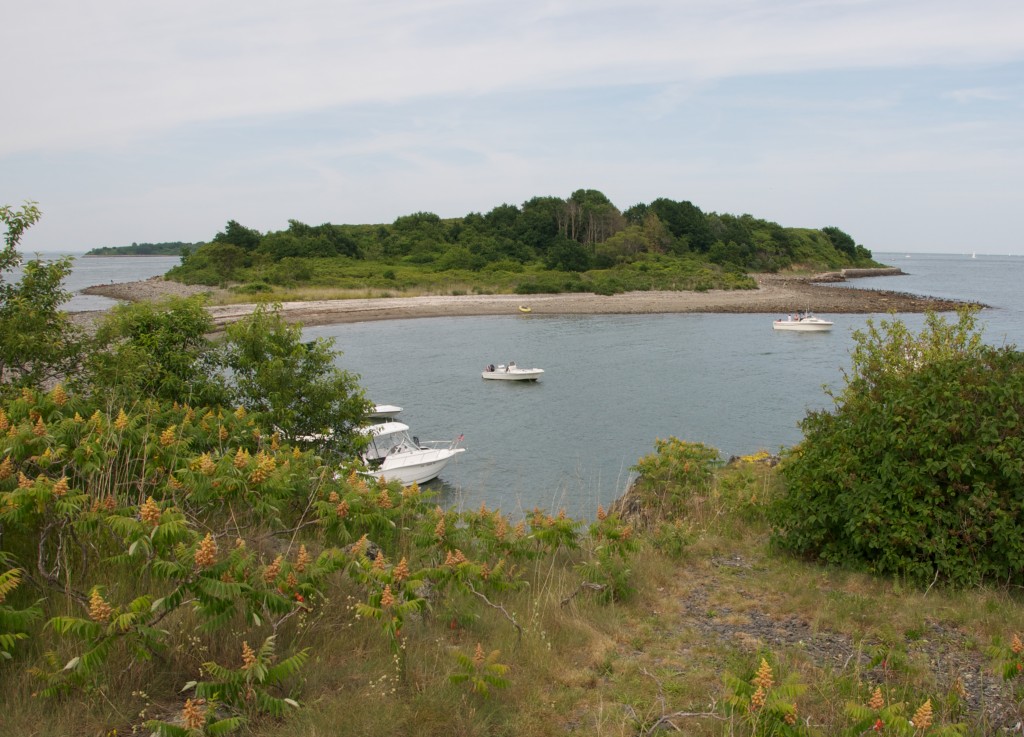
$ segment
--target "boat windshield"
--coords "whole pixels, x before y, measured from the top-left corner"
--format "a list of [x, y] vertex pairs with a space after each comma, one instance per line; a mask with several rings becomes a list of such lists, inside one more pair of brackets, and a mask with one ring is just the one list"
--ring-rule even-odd
[[389, 454], [417, 449], [407, 429], [393, 429], [387, 432], [382, 432], [371, 434], [371, 440], [364, 453], [366, 460], [382, 459]]

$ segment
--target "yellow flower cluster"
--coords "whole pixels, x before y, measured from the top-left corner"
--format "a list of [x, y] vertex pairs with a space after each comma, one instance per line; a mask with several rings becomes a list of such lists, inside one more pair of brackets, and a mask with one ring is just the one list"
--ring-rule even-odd
[[363, 555], [365, 552], [369, 541], [367, 535], [363, 534], [352, 546], [351, 551], [355, 556]]
[[242, 662], [243, 660], [242, 670], [250, 670], [257, 662], [257, 658], [256, 654], [247, 641], [243, 641], [242, 650]]
[[[1019, 655], [1024, 651], [1024, 642], [1022, 642], [1019, 636], [1015, 633], [1012, 638], [1011, 643], [1011, 648], [1012, 652]], [[0, 478], [4, 478], [1, 475]]]
[[182, 719], [183, 725], [186, 730], [198, 730], [204, 727], [206, 720], [206, 712], [205, 699], [187, 699], [182, 710]]
[[0, 480], [4, 480], [13, 475], [14, 468], [9, 454], [0, 465]]
[[33, 434], [39, 437], [44, 437], [47, 433], [47, 429], [45, 424], [41, 416], [39, 416], [33, 428]]
[[389, 509], [393, 507], [388, 490], [384, 489], [381, 493], [377, 500], [378, 506], [382, 509]]
[[176, 425], [171, 424], [160, 434], [160, 444], [164, 447], [168, 447], [174, 444], [176, 437]]
[[770, 689], [774, 684], [774, 678], [772, 668], [766, 659], [762, 658], [761, 663], [756, 675], [751, 681], [752, 685], [760, 687], [766, 690]]
[[386, 584], [381, 599], [381, 606], [386, 609], [392, 607], [396, 601], [391, 589], [390, 584]]
[[213, 566], [216, 560], [217, 545], [211, 533], [207, 533], [197, 549], [194, 556], [194, 561], [199, 568], [207, 568]]
[[933, 712], [930, 697], [922, 704], [914, 714], [911, 721], [916, 730], [926, 730], [932, 724]]
[[407, 561], [405, 557], [402, 557], [399, 563], [395, 567], [392, 574], [394, 580], [399, 583], [407, 579], [409, 575], [409, 569]]
[[233, 462], [233, 466], [238, 470], [244, 470], [248, 465], [250, 458], [248, 451], [240, 447], [236, 453]]
[[755, 710], [761, 709], [766, 702], [768, 690], [774, 685], [774, 676], [770, 665], [766, 659], [762, 658], [760, 666], [755, 676], [751, 681], [751, 684], [757, 687], [754, 693], [751, 697], [751, 708]]
[[51, 400], [59, 407], [63, 407], [68, 401], [68, 395], [61, 384], [57, 384], [50, 393]]
[[312, 560], [304, 544], [300, 546], [298, 553], [295, 567], [298, 572], [304, 572], [307, 566]]
[[339, 519], [343, 519], [347, 516], [349, 511], [349, 507], [348, 503], [344, 500], [337, 504], [335, 511]]
[[485, 655], [482, 646], [482, 644], [478, 642], [476, 646], [473, 659], [474, 663], [477, 668], [481, 667], [485, 661]]
[[98, 589], [93, 588], [90, 597], [89, 616], [92, 621], [99, 623], [103, 623], [108, 622], [113, 613], [113, 609], [103, 598]]
[[885, 707], [885, 701], [880, 687], [876, 687], [871, 698], [868, 702], [867, 706], [873, 710], [879, 711]]
[[276, 468], [276, 462], [273, 456], [260, 451], [256, 457], [256, 467], [250, 475], [249, 478], [250, 483], [261, 483], [267, 479]]
[[63, 497], [69, 490], [69, 482], [67, 477], [63, 477], [54, 484], [53, 491], [54, 495], [58, 497]]
[[198, 464], [198, 468], [200, 472], [207, 476], [212, 476], [216, 470], [216, 465], [209, 453], [203, 453], [200, 457]]
[[143, 521], [152, 526], [156, 526], [159, 522], [161, 514], [160, 508], [151, 495], [140, 508], [140, 516]]
[[274, 562], [265, 569], [263, 575], [264, 581], [269, 584], [272, 584], [276, 579], [280, 573], [283, 556], [278, 556], [274, 561]]
[[456, 549], [453, 555], [452, 551], [447, 551], [446, 558], [444, 565], [453, 567], [468, 561], [462, 550]]
[[114, 426], [118, 431], [122, 431], [126, 429], [128, 425], [128, 417], [123, 408], [119, 410], [119, 412], [114, 422]]

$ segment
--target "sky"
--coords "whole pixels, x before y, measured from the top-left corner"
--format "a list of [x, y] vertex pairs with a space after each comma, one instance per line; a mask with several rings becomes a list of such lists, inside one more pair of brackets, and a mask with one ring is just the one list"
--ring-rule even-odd
[[22, 252], [76, 251], [141, 242], [208, 241], [232, 219], [262, 232], [286, 229], [291, 218], [306, 223], [387, 223], [416, 211], [454, 218], [541, 196], [569, 197], [576, 189], [599, 189], [621, 210], [662, 197], [692, 202], [706, 212], [746, 214], [794, 227], [838, 226], [871, 251], [1024, 253], [1019, 213], [1024, 202], [1024, 3], [1019, 0], [297, 0], [178, 0], [160, 3], [143, 0], [0, 0], [0, 66], [6, 78], [0, 104], [0, 206], [36, 202], [44, 215], [22, 240]]

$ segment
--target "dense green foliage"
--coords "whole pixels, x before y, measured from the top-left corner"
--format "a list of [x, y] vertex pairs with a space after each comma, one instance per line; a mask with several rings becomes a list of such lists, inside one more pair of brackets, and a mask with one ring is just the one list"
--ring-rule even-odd
[[583, 291], [609, 294], [626, 290], [672, 289], [753, 288], [753, 282], [744, 274], [792, 268], [836, 268], [853, 265], [872, 265], [871, 253], [838, 228], [808, 229], [788, 228], [747, 215], [705, 213], [691, 203], [662, 198], [621, 211], [597, 190], [577, 190], [569, 198], [535, 197], [519, 206], [503, 204], [485, 214], [471, 213], [461, 218], [443, 219], [433, 213], [419, 212], [399, 217], [392, 224], [309, 226], [291, 219], [287, 230], [261, 233], [232, 220], [204, 246], [183, 255], [182, 263], [168, 275], [187, 283], [210, 284], [240, 283], [242, 291], [258, 292], [276, 287], [319, 286], [347, 289], [444, 289], [453, 282], [475, 285], [479, 289], [525, 293]]
[[261, 305], [249, 319], [231, 324], [227, 329], [227, 338], [221, 355], [229, 394], [237, 404], [261, 415], [265, 422], [293, 441], [303, 437], [304, 443], [348, 457], [361, 446], [358, 426], [371, 408], [353, 374], [336, 367], [332, 340], [302, 341], [301, 326], [287, 323], [276, 309], [269, 309]]
[[133, 243], [129, 246], [113, 246], [93, 248], [86, 252], [85, 256], [175, 256], [190, 252], [194, 248], [204, 244], [201, 243], [175, 242], [149, 243]]
[[839, 564], [856, 566], [926, 582], [939, 578], [956, 585], [971, 585], [985, 580], [1024, 584], [1024, 356], [1012, 347], [997, 348], [982, 344], [973, 313], [964, 311], [956, 324], [948, 324], [940, 317], [929, 314], [926, 328], [916, 337], [898, 320], [870, 323], [867, 332], [858, 332], [851, 370], [833, 411], [811, 412], [801, 424], [805, 437], [783, 466], [788, 488], [773, 513], [778, 542], [784, 548]]
[[[289, 697], [308, 653], [300, 644], [313, 628], [359, 617], [378, 624], [382, 645], [402, 654], [427, 606], [458, 618], [469, 594], [488, 598], [522, 585], [522, 562], [597, 541], [599, 560], [624, 561], [631, 547], [627, 527], [608, 515], [580, 536], [578, 522], [535, 510], [523, 524], [485, 508], [474, 512], [443, 511], [416, 489], [364, 480], [282, 441], [242, 409], [232, 412], [149, 400], [110, 415], [58, 387], [47, 394], [27, 389], [0, 408], [0, 594], [1, 648], [14, 657], [27, 637], [52, 653], [48, 667], [34, 669], [42, 696], [90, 692], [137, 683], [172, 683], [173, 688], [231, 711], [230, 727], [262, 715], [280, 716], [299, 703]], [[469, 678], [476, 693], [503, 686], [494, 652], [478, 672], [463, 658], [452, 676], [455, 684]], [[353, 611], [328, 600], [328, 592], [345, 575], [362, 598]], [[207, 727], [217, 722], [213, 708], [191, 716]], [[215, 653], [202, 663], [201, 679], [194, 678], [196, 658]], [[581, 571], [590, 571], [587, 554], [580, 554]], [[0, 678], [25, 676], [18, 667]], [[152, 725], [169, 735], [175, 725]], [[196, 704], [184, 705], [185, 721]]]
[[218, 359], [213, 345], [206, 337], [213, 327], [209, 314], [200, 300], [175, 298], [159, 303], [145, 302], [124, 304], [114, 307], [98, 327], [81, 379], [73, 383], [91, 394], [105, 396], [108, 409], [150, 398], [196, 405], [229, 403], [229, 397], [217, 367]]
[[[40, 212], [34, 203], [27, 203], [17, 210], [5, 205], [0, 207], [0, 220], [6, 227], [4, 247], [0, 252], [0, 396], [12, 387], [32, 386], [73, 371], [81, 355], [80, 336], [61, 307], [71, 297], [62, 285], [71, 268], [71, 258], [65, 258], [49, 262], [35, 259], [24, 262], [17, 247], [24, 232], [40, 218]], [[13, 270], [21, 266], [20, 280], [12, 283]]]

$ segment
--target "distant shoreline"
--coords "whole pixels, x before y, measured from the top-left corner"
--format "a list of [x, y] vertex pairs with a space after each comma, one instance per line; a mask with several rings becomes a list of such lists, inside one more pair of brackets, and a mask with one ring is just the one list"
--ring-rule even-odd
[[[453, 316], [524, 315], [519, 306], [529, 307], [529, 315], [718, 313], [783, 314], [802, 310], [836, 314], [950, 312], [966, 305], [986, 306], [979, 303], [915, 295], [894, 291], [827, 286], [850, 278], [903, 274], [899, 268], [860, 269], [807, 276], [754, 275], [759, 288], [751, 290], [711, 290], [700, 292], [638, 291], [606, 296], [584, 293], [521, 295], [477, 295], [362, 298], [282, 303], [281, 310], [286, 319], [306, 325], [321, 325], [379, 320]], [[221, 291], [214, 288], [181, 284], [155, 277], [146, 280], [88, 287], [81, 292], [128, 301], [156, 300], [169, 296], [187, 296]], [[231, 305], [212, 305], [208, 309], [216, 325], [221, 327], [251, 314], [256, 303]]]

